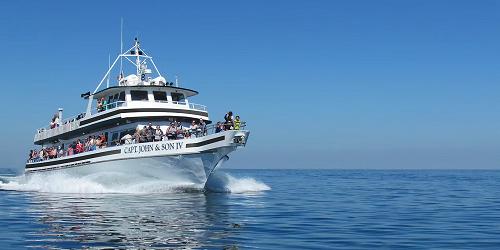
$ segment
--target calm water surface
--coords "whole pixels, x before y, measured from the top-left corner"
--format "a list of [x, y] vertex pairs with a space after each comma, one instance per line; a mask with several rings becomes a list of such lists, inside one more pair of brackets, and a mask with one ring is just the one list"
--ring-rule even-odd
[[238, 190], [243, 185], [253, 185], [243, 177], [250, 177], [269, 186], [271, 190], [253, 190], [248, 187], [244, 193], [202, 192], [194, 190], [162, 193], [120, 194], [94, 194], [90, 193], [72, 194], [0, 190], [0, 247], [4, 249], [25, 248], [137, 248], [264, 249], [500, 249], [500, 171], [401, 171], [335, 170], [230, 170], [229, 174], [237, 180], [227, 185], [230, 190]]

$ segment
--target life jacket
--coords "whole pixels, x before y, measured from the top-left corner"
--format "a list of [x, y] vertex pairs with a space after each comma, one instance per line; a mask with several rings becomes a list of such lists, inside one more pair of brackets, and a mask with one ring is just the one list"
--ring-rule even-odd
[[240, 120], [236, 120], [235, 118], [234, 123], [234, 130], [239, 130], [240, 128], [241, 121]]

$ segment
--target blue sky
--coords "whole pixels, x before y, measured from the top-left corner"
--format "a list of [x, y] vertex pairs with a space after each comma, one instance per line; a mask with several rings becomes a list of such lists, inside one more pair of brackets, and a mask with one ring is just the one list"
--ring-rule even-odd
[[252, 132], [247, 148], [234, 154], [227, 167], [240, 168], [500, 168], [500, 1], [254, 1], [139, 1], [140, 6], [131, 1], [53, 1], [49, 3], [37, 1], [10, 1], [3, 3], [0, 19], [1, 82], [4, 91], [0, 92], [3, 122], [0, 126], [1, 136], [5, 142], [1, 153], [1, 167], [22, 168], [36, 128], [46, 125], [59, 106], [64, 107], [66, 116], [83, 111], [86, 105], [79, 97], [80, 93], [93, 90], [107, 69], [108, 54], [115, 56], [119, 52], [120, 18], [124, 18], [124, 47], [130, 46], [135, 36], [139, 36], [145, 49], [153, 55], [160, 70], [168, 76], [180, 75], [181, 86], [199, 90], [200, 95], [190, 101], [208, 105], [212, 120], [221, 120], [226, 110], [232, 110], [247, 121]]

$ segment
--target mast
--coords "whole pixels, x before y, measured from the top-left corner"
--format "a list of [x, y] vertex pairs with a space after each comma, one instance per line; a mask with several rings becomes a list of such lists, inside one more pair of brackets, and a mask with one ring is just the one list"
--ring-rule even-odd
[[[123, 53], [123, 18], [121, 18], [121, 22], [120, 39], [120, 55], [124, 54]], [[124, 58], [120, 57], [120, 75], [123, 75], [123, 59]]]
[[[146, 54], [140, 47], [140, 43], [137, 37], [135, 40], [134, 45], [129, 49], [122, 53], [118, 55], [113, 63], [109, 66], [107, 71], [104, 76], [101, 80], [98, 85], [92, 93], [93, 94], [97, 92], [106, 79], [109, 79], [109, 75], [111, 71], [115, 66], [118, 62], [119, 59], [121, 65], [123, 58], [129, 62], [136, 67], [136, 75], [139, 79], [139, 84], [148, 84], [150, 79], [147, 75], [152, 73], [152, 70], [147, 67], [148, 62], [152, 64], [156, 72], [159, 77], [163, 77], [156, 66], [154, 62], [152, 57]], [[120, 84], [123, 76], [123, 67], [120, 70], [119, 80], [118, 84]], [[109, 83], [107, 83], [107, 87], [109, 87]]]
[[[111, 67], [111, 57], [109, 53], [108, 56], [108, 71]], [[109, 88], [110, 73], [109, 75], [108, 73], [107, 82], [107, 88]]]
[[136, 60], [136, 74], [139, 78], [140, 77], [141, 63], [139, 51], [140, 51], [139, 46], [139, 42], [137, 36], [135, 39], [134, 52], [135, 50]]

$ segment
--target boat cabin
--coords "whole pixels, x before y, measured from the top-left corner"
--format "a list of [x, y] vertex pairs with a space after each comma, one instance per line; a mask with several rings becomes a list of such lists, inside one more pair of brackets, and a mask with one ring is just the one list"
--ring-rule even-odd
[[[164, 126], [173, 121], [179, 122], [188, 126], [194, 120], [202, 120], [207, 124], [211, 123], [206, 106], [190, 102], [189, 98], [198, 94], [195, 90], [179, 87], [177, 82], [168, 82], [165, 77], [161, 75], [153, 61], [141, 48], [137, 38], [133, 47], [118, 56], [94, 91], [82, 95], [88, 102], [85, 112], [63, 120], [62, 108], [59, 112], [57, 123], [37, 130], [34, 139], [34, 143], [39, 145], [52, 144], [106, 131], [111, 134], [121, 131], [133, 129], [140, 124], [151, 122]], [[124, 71], [121, 65], [119, 71], [115, 66], [119, 60], [129, 62], [134, 66], [135, 72], [124, 77]], [[109, 77], [113, 70], [117, 71], [117, 80], [114, 85], [110, 86]], [[157, 75], [153, 75], [153, 70], [149, 69], [147, 62], [151, 62]], [[106, 87], [101, 90], [101, 85], [107, 80]]]

